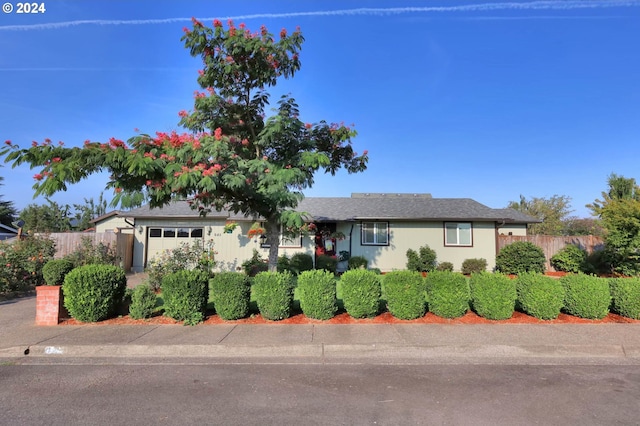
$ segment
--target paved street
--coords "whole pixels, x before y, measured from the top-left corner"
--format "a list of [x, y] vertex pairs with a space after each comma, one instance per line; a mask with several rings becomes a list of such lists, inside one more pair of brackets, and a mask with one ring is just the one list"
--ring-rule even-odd
[[408, 424], [463, 425], [518, 425], [541, 424], [568, 425], [638, 424], [640, 416], [640, 366], [528, 366], [462, 365], [450, 366], [312, 365], [58, 365], [38, 366], [0, 365], [0, 404], [3, 408], [2, 425], [42, 424], [55, 425], [85, 424], [98, 425], [179, 425], [202, 424], [238, 425], [302, 424], [307, 425], [403, 425]]

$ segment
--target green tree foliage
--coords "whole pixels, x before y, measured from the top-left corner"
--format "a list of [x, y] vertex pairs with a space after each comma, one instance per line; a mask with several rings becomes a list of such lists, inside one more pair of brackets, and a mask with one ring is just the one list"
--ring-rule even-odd
[[35, 177], [35, 194], [50, 195], [99, 171], [109, 171], [112, 178], [107, 187], [115, 190], [114, 204], [128, 205], [137, 204], [147, 195], [151, 207], [162, 207], [177, 197], [190, 200], [193, 208], [205, 215], [208, 211], [225, 209], [264, 219], [269, 253], [269, 269], [276, 271], [280, 226], [294, 231], [304, 225], [305, 214], [294, 211], [303, 196], [302, 190], [313, 185], [315, 172], [322, 171], [333, 174], [343, 168], [350, 173], [365, 171], [368, 158], [366, 150], [361, 156], [354, 151], [351, 140], [357, 132], [342, 124], [332, 124], [322, 121], [313, 124], [301, 121], [298, 106], [292, 97], [284, 96], [279, 100], [273, 116], [265, 118], [265, 111], [270, 101], [266, 88], [275, 85], [282, 78], [291, 78], [300, 68], [300, 50], [304, 39], [299, 29], [289, 34], [284, 28], [277, 39], [264, 27], [253, 33], [242, 24], [236, 27], [230, 20], [226, 28], [218, 19], [209, 27], [194, 19], [192, 29], [186, 29], [182, 40], [192, 56], [202, 58], [203, 66], [197, 81], [204, 92], [197, 91], [192, 111], [180, 111], [181, 124], [188, 132], [144, 134], [132, 137], [126, 142], [113, 138], [105, 143], [87, 141], [82, 149], [51, 145], [50, 139], [27, 149], [21, 149], [10, 142], [0, 152], [15, 166], [25, 164], [43, 169]]
[[640, 189], [633, 178], [627, 178], [612, 173], [608, 179], [609, 190], [602, 193], [602, 200], [595, 200], [593, 204], [587, 205], [601, 220], [602, 225], [606, 231], [604, 238], [605, 245], [604, 254], [606, 260], [616, 272], [627, 275], [636, 275], [640, 273]]
[[564, 223], [570, 212], [570, 197], [565, 196], [555, 195], [550, 198], [534, 197], [527, 199], [521, 194], [519, 201], [509, 201], [508, 207], [539, 219], [543, 222], [528, 225], [528, 232], [532, 235], [563, 235]]
[[90, 221], [102, 215], [106, 214], [107, 206], [107, 202], [102, 192], [97, 202], [92, 198], [84, 198], [84, 204], [74, 204], [73, 206], [75, 210], [74, 219], [75, 219], [74, 228], [75, 230], [82, 231], [89, 229], [94, 225]]
[[[2, 201], [2, 196], [0, 193], [0, 224], [8, 226], [12, 226], [12, 222], [13, 222], [17, 214], [17, 212], [13, 204], [13, 202], [9, 201]], [[4, 178], [0, 175], [0, 186], [2, 186]]]
[[564, 229], [563, 234], [569, 236], [594, 235], [594, 236], [603, 237], [604, 233], [604, 229], [600, 221], [594, 218], [584, 218], [570, 217], [564, 220]]
[[47, 198], [48, 204], [39, 205], [35, 204], [30, 204], [20, 212], [19, 217], [25, 222], [23, 229], [30, 233], [45, 233], [70, 231], [72, 227], [71, 221], [72, 217], [69, 205], [61, 205]]
[[615, 272], [626, 275], [636, 275], [640, 274], [640, 201], [629, 199], [623, 199], [619, 200], [611, 200], [601, 210], [601, 217], [603, 225], [607, 232], [604, 238], [605, 248], [605, 258], [612, 267]]
[[602, 197], [602, 200], [596, 199], [593, 203], [586, 206], [587, 208], [591, 209], [595, 216], [602, 216], [602, 210], [611, 202], [619, 200], [631, 200], [640, 201], [640, 188], [637, 184], [635, 178], [626, 178], [623, 176], [613, 173], [607, 178], [608, 191], [601, 193]]

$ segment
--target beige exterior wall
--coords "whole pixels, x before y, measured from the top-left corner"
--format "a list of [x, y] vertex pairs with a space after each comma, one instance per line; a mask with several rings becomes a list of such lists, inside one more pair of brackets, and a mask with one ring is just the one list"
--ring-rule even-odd
[[[95, 224], [96, 233], [113, 232], [117, 228], [121, 229], [124, 232], [131, 232], [132, 227], [125, 221], [125, 217], [117, 216], [111, 216]], [[130, 222], [134, 222], [131, 219]]]
[[[448, 261], [454, 265], [454, 270], [459, 271], [464, 260], [471, 258], [483, 258], [487, 260], [489, 271], [495, 267], [496, 236], [494, 223], [473, 223], [473, 247], [460, 247], [444, 246], [444, 222], [395, 222], [389, 222], [389, 246], [370, 246], [361, 244], [361, 222], [347, 223], [338, 223], [337, 230], [345, 234], [346, 238], [336, 242], [336, 252], [351, 250], [351, 256], [363, 256], [369, 260], [369, 267], [378, 268], [384, 272], [406, 268], [406, 251], [411, 248], [417, 251], [422, 246], [427, 244], [436, 251], [438, 262]], [[203, 242], [211, 241], [216, 252], [217, 270], [233, 271], [238, 270], [243, 262], [251, 257], [255, 248], [265, 260], [268, 256], [268, 248], [261, 247], [259, 238], [248, 239], [246, 235], [253, 222], [238, 222], [239, 226], [230, 234], [224, 233], [225, 219], [173, 220], [151, 220], [137, 219], [136, 223], [134, 247], [133, 270], [137, 272], [142, 271], [150, 259], [159, 252], [156, 244], [156, 249], [149, 251], [149, 259], [145, 258], [146, 254], [145, 246], [149, 247], [148, 228], [153, 227], [183, 227], [188, 228], [203, 227]], [[279, 247], [279, 255], [287, 254], [290, 258], [294, 253], [305, 252], [314, 256], [314, 246], [313, 237], [304, 236], [299, 247]], [[194, 240], [177, 238], [171, 241], [162, 241], [162, 250], [176, 247], [183, 242], [189, 242]]]
[[527, 224], [505, 224], [498, 227], [498, 233], [501, 235], [527, 236]]
[[[195, 239], [187, 238], [183, 239], [177, 238], [168, 240], [163, 238], [149, 242], [149, 228], [179, 227], [190, 228], [203, 227], [203, 236], [200, 240], [207, 244], [211, 244], [216, 252], [217, 270], [234, 271], [239, 269], [244, 261], [252, 257], [255, 248], [265, 260], [268, 256], [268, 248], [261, 246], [259, 238], [250, 239], [246, 236], [253, 222], [238, 222], [238, 226], [230, 235], [224, 232], [225, 219], [184, 220], [161, 220], [137, 219], [136, 224], [134, 247], [133, 270], [137, 272], [143, 271], [148, 262], [163, 251], [178, 247], [183, 243], [192, 243]], [[290, 258], [296, 252], [307, 252], [313, 256], [312, 239], [308, 237], [303, 237], [301, 246], [295, 247], [280, 247], [279, 255], [287, 254]]]
[[426, 244], [437, 252], [437, 262], [451, 262], [454, 266], [454, 270], [459, 271], [465, 259], [474, 258], [483, 258], [487, 260], [489, 271], [495, 266], [496, 242], [494, 223], [473, 223], [473, 247], [460, 247], [444, 246], [444, 222], [389, 222], [389, 246], [372, 246], [360, 244], [360, 236], [361, 228], [359, 223], [355, 225], [352, 235], [352, 256], [363, 256], [369, 260], [369, 267], [378, 268], [384, 272], [396, 269], [405, 269], [407, 260], [406, 253], [408, 249], [417, 250]]

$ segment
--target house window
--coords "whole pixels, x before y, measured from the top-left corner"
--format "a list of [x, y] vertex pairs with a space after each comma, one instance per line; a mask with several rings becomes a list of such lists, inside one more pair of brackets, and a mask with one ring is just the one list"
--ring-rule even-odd
[[472, 227], [471, 223], [467, 222], [446, 222], [445, 225], [445, 246], [472, 246]]
[[149, 238], [168, 238], [172, 239], [177, 237], [180, 238], [201, 238], [203, 234], [203, 228], [175, 228], [170, 227], [166, 228], [149, 228]]
[[361, 245], [389, 245], [389, 226], [388, 222], [363, 222], [361, 226]]

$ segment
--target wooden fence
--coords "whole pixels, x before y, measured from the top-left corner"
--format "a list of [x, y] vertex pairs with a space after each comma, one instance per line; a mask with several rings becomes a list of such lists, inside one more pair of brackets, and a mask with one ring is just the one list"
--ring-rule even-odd
[[551, 267], [549, 259], [555, 254], [567, 245], [575, 245], [586, 250], [589, 253], [603, 248], [603, 241], [601, 237], [591, 235], [583, 236], [558, 236], [536, 235], [520, 236], [498, 235], [498, 251], [505, 246], [517, 241], [527, 241], [532, 243], [541, 248], [545, 254], [546, 262], [546, 268], [550, 271], [555, 270]]
[[56, 243], [56, 251], [55, 258], [61, 258], [75, 251], [81, 244], [83, 239], [87, 238], [91, 240], [94, 245], [101, 243], [110, 247], [115, 247], [117, 256], [120, 260], [123, 267], [128, 273], [131, 270], [133, 257], [133, 244], [134, 234], [110, 233], [60, 233], [40, 234], [52, 240]]

